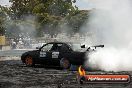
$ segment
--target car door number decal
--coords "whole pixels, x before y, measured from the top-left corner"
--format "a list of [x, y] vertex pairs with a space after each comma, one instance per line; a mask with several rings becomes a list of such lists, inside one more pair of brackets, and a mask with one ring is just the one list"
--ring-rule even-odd
[[53, 52], [52, 54], [52, 58], [58, 58], [59, 54], [59, 52]]
[[46, 57], [46, 52], [41, 51], [40, 53], [40, 57]]

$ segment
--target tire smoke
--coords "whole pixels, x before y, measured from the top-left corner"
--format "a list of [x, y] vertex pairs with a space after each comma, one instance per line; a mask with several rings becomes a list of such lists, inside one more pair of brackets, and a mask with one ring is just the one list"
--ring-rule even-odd
[[132, 71], [132, 63], [131, 65], [132, 59], [132, 29], [132, 7], [131, 8], [132, 1], [130, 0], [89, 0], [94, 4], [95, 8], [91, 13], [90, 15], [90, 19], [88, 20], [87, 29], [89, 29], [92, 33], [96, 35], [97, 44], [99, 44], [100, 43], [105, 45], [105, 47], [104, 49], [100, 49], [93, 53], [88, 56], [89, 58], [89, 59], [86, 64], [93, 68], [96, 68], [101, 70], [110, 71]]

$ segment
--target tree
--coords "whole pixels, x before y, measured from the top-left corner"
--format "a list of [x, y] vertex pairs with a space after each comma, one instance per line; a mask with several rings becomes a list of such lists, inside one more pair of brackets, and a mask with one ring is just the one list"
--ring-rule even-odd
[[76, 8], [72, 5], [72, 1], [70, 0], [47, 0], [49, 1], [42, 2], [34, 7], [33, 12], [33, 13], [37, 15], [38, 19], [38, 21], [41, 25], [40, 31], [41, 29], [40, 33], [47, 32], [51, 34], [52, 36], [53, 34], [58, 32], [58, 26], [66, 16], [69, 16], [74, 14], [78, 11], [77, 8]]
[[77, 14], [71, 15], [66, 17], [67, 23], [67, 25], [71, 27], [72, 29], [72, 31], [77, 32], [78, 32], [83, 25], [84, 24], [88, 21], [89, 15], [87, 14], [91, 11], [89, 10], [81, 10], [76, 13]]
[[[70, 27], [70, 30], [75, 32], [79, 31], [79, 30], [88, 17], [87, 13], [89, 12], [85, 11], [79, 11], [77, 7], [72, 5], [77, 1], [75, 0], [10, 0], [10, 1], [12, 4], [8, 11], [7, 11], [11, 19], [12, 20], [16, 21], [18, 20], [22, 21], [27, 22], [25, 21], [24, 20], [26, 15], [27, 16], [31, 16], [29, 15], [35, 16], [37, 20], [35, 20], [35, 21], [38, 26], [36, 28], [38, 35], [40, 36], [44, 35], [41, 33], [45, 32], [50, 33], [52, 35], [60, 31], [59, 29], [60, 27], [58, 26], [65, 24]], [[13, 23], [13, 24], [15, 28], [15, 24], [18, 25], [15, 23]], [[8, 28], [11, 30], [12, 27]]]
[[46, 13], [50, 15], [59, 16], [65, 16], [74, 12], [76, 8], [72, 6], [72, 1], [70, 0], [10, 0], [11, 4], [12, 2], [11, 9], [14, 14], [15, 12], [16, 19], [18, 18], [22, 18], [23, 16], [24, 15], [31, 14], [35, 15], [33, 14], [44, 14]]
[[0, 6], [0, 35], [4, 35], [5, 33], [6, 26], [4, 22], [5, 22], [7, 18], [6, 7]]
[[11, 10], [14, 15], [14, 19], [19, 19], [23, 18], [23, 16], [28, 14], [32, 14], [32, 11], [36, 4], [37, 4], [37, 0], [8, 0], [12, 3], [11, 7]]

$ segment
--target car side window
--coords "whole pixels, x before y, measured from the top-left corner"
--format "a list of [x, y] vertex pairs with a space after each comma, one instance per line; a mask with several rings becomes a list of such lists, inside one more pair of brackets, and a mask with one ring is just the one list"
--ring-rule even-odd
[[61, 49], [62, 52], [65, 52], [70, 51], [69, 47], [65, 44], [62, 44]]
[[52, 48], [51, 47], [51, 51], [60, 51], [60, 46], [61, 48], [62, 44], [54, 44]]
[[53, 44], [48, 44], [42, 48], [41, 51], [50, 51], [53, 46]]

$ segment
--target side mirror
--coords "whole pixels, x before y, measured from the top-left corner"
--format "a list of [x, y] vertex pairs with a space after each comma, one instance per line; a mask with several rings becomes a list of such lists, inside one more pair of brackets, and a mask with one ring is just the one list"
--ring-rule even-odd
[[36, 49], [40, 49], [40, 47], [36, 47]]
[[85, 48], [85, 45], [82, 45], [81, 48]]

